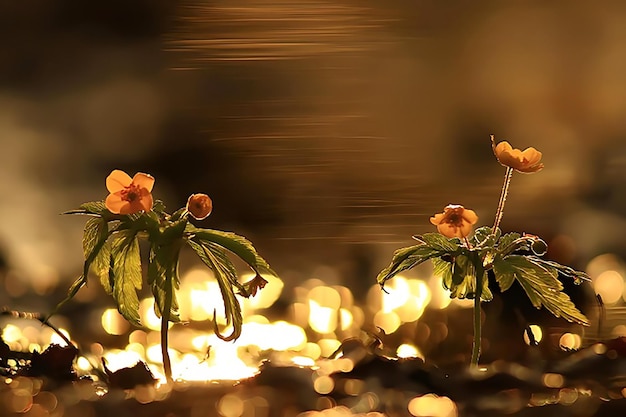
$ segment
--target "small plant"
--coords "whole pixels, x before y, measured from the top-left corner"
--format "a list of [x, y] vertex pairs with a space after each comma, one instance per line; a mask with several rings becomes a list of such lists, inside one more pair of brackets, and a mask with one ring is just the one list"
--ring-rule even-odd
[[[242, 325], [242, 316], [237, 294], [246, 297], [252, 296], [267, 283], [263, 274], [276, 276], [266, 261], [260, 257], [251, 243], [243, 237], [230, 232], [199, 228], [189, 222], [189, 216], [197, 220], [205, 219], [212, 212], [212, 201], [206, 194], [194, 194], [189, 197], [187, 205], [170, 215], [161, 201], [154, 201], [151, 193], [155, 179], [148, 174], [138, 173], [132, 178], [123, 171], [113, 170], [106, 180], [106, 187], [110, 193], [104, 201], [85, 203], [65, 214], [82, 214], [92, 216], [86, 224], [82, 241], [85, 260], [82, 273], [69, 289], [68, 296], [56, 307], [55, 311], [71, 299], [86, 284], [90, 271], [97, 275], [106, 292], [113, 297], [122, 316], [131, 323], [140, 325], [138, 292], [142, 287], [142, 262], [140, 254], [139, 239], [147, 240], [149, 247], [149, 257], [147, 261], [147, 282], [154, 297], [154, 311], [161, 319], [161, 345], [165, 375], [171, 381], [171, 364], [168, 352], [168, 323], [180, 321], [176, 292], [180, 283], [178, 270], [180, 249], [185, 245], [190, 246], [205, 265], [211, 269], [219, 285], [224, 304], [227, 325], [233, 326], [229, 335], [221, 334], [214, 317], [215, 334], [226, 342], [240, 337]], [[249, 265], [257, 275], [246, 283], [239, 283], [237, 270], [228, 256], [228, 252], [235, 254]]]
[[475, 212], [460, 205], [448, 205], [443, 212], [430, 218], [431, 223], [436, 226], [439, 233], [427, 233], [414, 237], [419, 244], [399, 249], [394, 253], [391, 264], [379, 273], [377, 280], [383, 289], [385, 282], [401, 272], [415, 267], [428, 260], [432, 261], [435, 275], [441, 276], [443, 287], [450, 291], [450, 298], [466, 298], [474, 300], [474, 335], [471, 364], [477, 366], [480, 356], [481, 324], [481, 301], [491, 301], [493, 296], [488, 286], [488, 272], [492, 271], [502, 292], [508, 290], [516, 280], [521, 285], [534, 307], [539, 308], [544, 307], [554, 315], [578, 324], [589, 325], [589, 321], [576, 307], [565, 292], [558, 278], [559, 273], [573, 279], [576, 284], [589, 279], [587, 275], [572, 268], [541, 258], [547, 251], [547, 245], [540, 237], [530, 234], [511, 232], [503, 235], [499, 228], [513, 172], [534, 173], [543, 168], [541, 152], [531, 147], [524, 150], [515, 149], [506, 141], [495, 144], [494, 136], [491, 135], [492, 148], [498, 162], [507, 168], [493, 227], [483, 226], [470, 235], [478, 219]]

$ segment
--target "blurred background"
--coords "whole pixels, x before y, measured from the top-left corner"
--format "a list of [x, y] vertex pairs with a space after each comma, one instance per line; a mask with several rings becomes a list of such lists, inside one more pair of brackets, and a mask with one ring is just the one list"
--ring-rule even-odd
[[[543, 152], [545, 168], [539, 175], [515, 175], [501, 228], [540, 235], [549, 243], [548, 257], [591, 272], [598, 292], [610, 294], [616, 324], [622, 317], [626, 219], [626, 4], [620, 1], [514, 2], [483, 1], [478, 4], [429, 1], [318, 0], [108, 1], [34, 0], [27, 2], [0, 0], [0, 243], [2, 267], [0, 305], [16, 309], [50, 311], [82, 269], [81, 235], [85, 219], [59, 214], [84, 202], [106, 197], [104, 179], [114, 168], [156, 176], [155, 194], [172, 211], [184, 205], [190, 193], [205, 192], [215, 201], [213, 214], [198, 226], [234, 231], [247, 236], [281, 276], [283, 288], [271, 317], [287, 317], [300, 288], [344, 287], [357, 304], [378, 305], [367, 298], [378, 272], [387, 265], [395, 248], [412, 244], [411, 235], [435, 230], [428, 218], [451, 202], [476, 210], [482, 225], [492, 224], [504, 171], [492, 156], [489, 133], [522, 149], [531, 145]], [[114, 304], [94, 282], [67, 312], [66, 327], [81, 328], [82, 310], [98, 309], [98, 317]], [[359, 326], [392, 330], [365, 309]], [[414, 272], [429, 282], [429, 298], [436, 293], [428, 270]], [[392, 320], [411, 323], [412, 337], [425, 331], [417, 320]], [[321, 300], [337, 298], [322, 292]], [[352, 335], [335, 333], [334, 339]]]

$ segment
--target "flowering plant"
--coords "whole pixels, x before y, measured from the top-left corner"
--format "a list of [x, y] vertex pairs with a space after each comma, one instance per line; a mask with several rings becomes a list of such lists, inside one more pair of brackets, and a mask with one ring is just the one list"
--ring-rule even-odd
[[576, 284], [589, 279], [586, 274], [563, 265], [541, 258], [547, 251], [547, 244], [538, 236], [513, 232], [503, 234], [499, 227], [513, 172], [530, 173], [537, 172], [543, 168], [541, 152], [529, 147], [523, 151], [512, 148], [508, 142], [501, 142], [496, 145], [492, 134], [492, 149], [499, 163], [507, 168], [493, 227], [481, 226], [470, 236], [473, 226], [478, 220], [476, 214], [460, 205], [448, 205], [443, 212], [430, 218], [431, 223], [437, 227], [439, 233], [427, 233], [413, 237], [419, 244], [399, 249], [394, 253], [391, 264], [381, 271], [376, 279], [383, 289], [385, 282], [401, 272], [415, 267], [428, 260], [432, 261], [435, 275], [442, 277], [442, 285], [449, 291], [452, 298], [466, 298], [474, 300], [474, 339], [471, 360], [471, 365], [477, 365], [480, 354], [481, 322], [481, 301], [491, 301], [493, 296], [488, 284], [488, 273], [492, 272], [502, 292], [507, 291], [516, 280], [524, 290], [534, 307], [539, 308], [544, 307], [554, 315], [578, 324], [588, 325], [589, 321], [575, 306], [563, 289], [563, 285], [558, 278], [559, 273], [573, 279]]
[[[148, 174], [138, 173], [132, 178], [123, 171], [115, 170], [105, 179], [109, 194], [105, 201], [85, 203], [65, 214], [82, 214], [92, 216], [86, 223], [82, 241], [85, 260], [82, 273], [69, 289], [67, 298], [58, 305], [56, 310], [71, 299], [86, 284], [90, 271], [97, 275], [106, 292], [113, 297], [122, 316], [132, 323], [140, 325], [138, 291], [142, 286], [142, 263], [138, 241], [143, 238], [149, 242], [149, 256], [147, 264], [147, 281], [155, 300], [154, 311], [161, 319], [161, 346], [166, 377], [171, 380], [171, 365], [167, 349], [169, 322], [180, 322], [176, 292], [179, 286], [178, 268], [180, 251], [185, 244], [191, 247], [205, 265], [211, 269], [219, 285], [224, 305], [227, 325], [232, 325], [232, 332], [226, 336], [221, 333], [214, 318], [215, 333], [219, 338], [229, 341], [239, 337], [242, 326], [242, 316], [237, 294], [246, 297], [252, 296], [267, 283], [263, 275], [276, 275], [247, 239], [234, 233], [211, 229], [198, 228], [189, 222], [189, 216], [201, 221], [212, 212], [212, 201], [206, 194], [194, 194], [188, 198], [187, 205], [171, 214], [165, 213], [165, 207], [160, 200], [154, 201], [151, 193], [155, 179]], [[235, 254], [250, 266], [256, 276], [244, 284], [239, 282], [237, 271], [227, 252]]]

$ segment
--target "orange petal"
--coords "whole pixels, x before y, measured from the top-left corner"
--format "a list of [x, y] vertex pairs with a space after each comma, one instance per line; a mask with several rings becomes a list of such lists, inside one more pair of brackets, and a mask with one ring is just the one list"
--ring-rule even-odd
[[[142, 194], [139, 200], [139, 202], [141, 205], [143, 210], [147, 212], [151, 211], [153, 206], [153, 198], [150, 192], [146, 191], [147, 192], [142, 191]], [[141, 189], [144, 190], [146, 189]]]
[[478, 217], [474, 211], [469, 209], [464, 209], [462, 216], [463, 220], [471, 225], [477, 223], [478, 219]]
[[528, 148], [522, 152], [523, 158], [528, 162], [526, 163], [530, 166], [534, 166], [538, 164], [542, 157], [542, 153], [531, 147], [532, 148]]
[[123, 171], [119, 170], [113, 170], [106, 179], [106, 187], [110, 193], [115, 193], [122, 190], [130, 185], [132, 181], [131, 177]]
[[440, 225], [443, 220], [445, 216], [445, 214], [443, 213], [438, 213], [440, 214], [436, 214], [432, 217], [430, 219], [431, 224], [436, 225]]
[[436, 226], [439, 233], [449, 238], [457, 237], [458, 236], [457, 232], [458, 228], [454, 225], [450, 223], [442, 223]]
[[512, 146], [506, 141], [501, 141], [503, 142], [498, 143], [494, 149], [494, 153], [499, 160], [501, 156], [502, 155], [511, 151], [512, 150]]
[[132, 179], [132, 183], [151, 192], [155, 181], [155, 178], [148, 174], [142, 173], [136, 173]]
[[129, 204], [127, 201], [123, 200], [120, 193], [113, 193], [108, 195], [105, 201], [105, 205], [107, 209], [111, 212], [115, 214], [120, 214], [124, 206]]
[[462, 238], [467, 236], [471, 233], [472, 229], [472, 224], [465, 222], [464, 221], [460, 228], [458, 228], [458, 233], [457, 237], [461, 237]]

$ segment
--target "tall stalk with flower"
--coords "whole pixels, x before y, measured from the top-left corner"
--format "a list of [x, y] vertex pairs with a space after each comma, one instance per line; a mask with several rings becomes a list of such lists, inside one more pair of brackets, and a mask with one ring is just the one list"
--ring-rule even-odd
[[[133, 324], [140, 325], [138, 292], [142, 287], [142, 262], [138, 243], [142, 238], [149, 243], [149, 254], [147, 262], [147, 282], [154, 297], [154, 311], [161, 319], [161, 343], [164, 371], [169, 382], [173, 378], [168, 349], [168, 326], [170, 322], [180, 322], [176, 292], [180, 283], [178, 270], [180, 250], [187, 244], [196, 253], [200, 259], [213, 273], [219, 285], [224, 305], [227, 325], [232, 327], [230, 334], [223, 335], [218, 327], [214, 310], [214, 323], [216, 336], [227, 341], [234, 340], [239, 337], [242, 327], [242, 317], [240, 305], [236, 295], [247, 297], [253, 296], [268, 283], [262, 275], [276, 275], [247, 239], [234, 233], [211, 229], [197, 228], [188, 219], [202, 220], [212, 212], [212, 200], [205, 194], [194, 194], [189, 197], [186, 206], [168, 215], [162, 202], [153, 200], [152, 193], [155, 179], [148, 174], [138, 173], [132, 177], [120, 170], [113, 170], [105, 181], [109, 194], [104, 201], [84, 203], [77, 209], [66, 213], [92, 216], [87, 221], [82, 240], [85, 259], [82, 273], [69, 289], [67, 298], [58, 305], [56, 310], [71, 299], [87, 282], [90, 271], [98, 276], [105, 291], [113, 297], [122, 316]], [[228, 255], [229, 251], [245, 261], [255, 273], [255, 277], [244, 283], [239, 282], [237, 270]]]
[[484, 226], [471, 233], [478, 220], [475, 212], [460, 205], [447, 205], [443, 212], [430, 217], [430, 222], [437, 227], [438, 233], [427, 233], [414, 237], [419, 244], [399, 249], [394, 253], [391, 264], [379, 273], [377, 280], [381, 286], [400, 272], [413, 268], [430, 259], [436, 276], [442, 276], [442, 284], [450, 293], [450, 298], [466, 298], [474, 300], [473, 319], [474, 334], [471, 361], [473, 367], [479, 363], [481, 344], [481, 302], [492, 301], [493, 295], [488, 286], [488, 272], [492, 272], [502, 292], [507, 291], [516, 280], [524, 290], [533, 305], [537, 308], [544, 307], [554, 315], [578, 324], [588, 325], [589, 321], [576, 307], [564, 292], [562, 283], [558, 278], [559, 273], [571, 278], [576, 283], [589, 279], [586, 274], [563, 265], [541, 258], [547, 251], [547, 244], [538, 236], [513, 232], [502, 235], [500, 225], [512, 176], [515, 171], [522, 173], [535, 173], [543, 168], [541, 152], [532, 147], [524, 150], [514, 149], [506, 140], [497, 144], [491, 134], [492, 149], [499, 163], [506, 168], [503, 184], [493, 226]]

